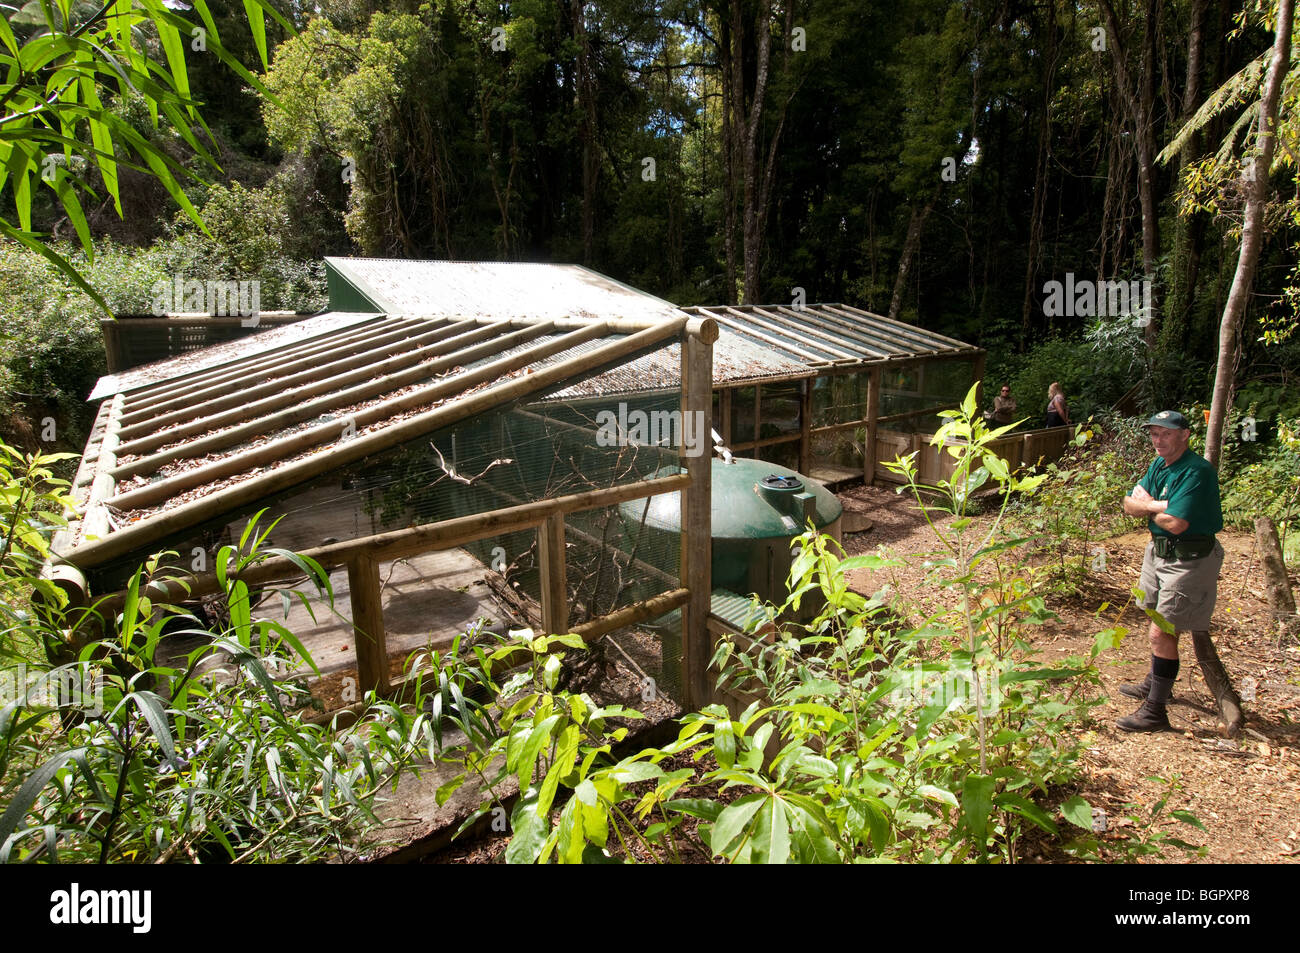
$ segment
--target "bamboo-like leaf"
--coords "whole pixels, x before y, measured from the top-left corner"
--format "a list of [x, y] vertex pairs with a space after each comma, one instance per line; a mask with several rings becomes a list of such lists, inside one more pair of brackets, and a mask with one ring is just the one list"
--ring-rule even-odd
[[8, 51], [13, 56], [17, 58], [20, 54], [18, 41], [13, 33], [8, 21], [4, 16], [0, 16], [0, 42]]
[[85, 752], [86, 748], [82, 747], [62, 752], [47, 761], [29, 775], [13, 797], [4, 813], [0, 818], [0, 845], [8, 840], [50, 779], [70, 760]]
[[186, 99], [190, 99], [190, 88], [184, 50], [179, 30], [171, 23], [161, 17], [156, 17], [155, 22], [161, 44], [167, 59], [173, 84], [177, 92]]
[[128, 697], [141, 711], [164, 756], [174, 769], [180, 770], [181, 766], [175, 755], [174, 744], [169, 725], [163, 707], [162, 701], [154, 692], [140, 691], [131, 693]]
[[243, 0], [243, 6], [247, 15], [255, 44], [264, 69], [269, 66], [263, 6], [254, 0]]
[[53, 187], [60, 200], [62, 206], [71, 221], [78, 236], [79, 243], [88, 256], [93, 254], [93, 244], [85, 215], [75, 189], [72, 188], [69, 177], [64, 170], [58, 170]]

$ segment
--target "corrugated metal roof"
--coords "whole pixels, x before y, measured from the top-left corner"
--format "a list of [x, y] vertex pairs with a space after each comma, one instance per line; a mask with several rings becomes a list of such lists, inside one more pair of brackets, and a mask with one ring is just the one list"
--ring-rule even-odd
[[668, 319], [680, 317], [682, 312], [669, 302], [637, 290], [578, 265], [517, 262], [470, 262], [328, 257], [326, 263], [387, 312], [452, 317], [497, 318], [594, 318]]
[[[550, 399], [563, 399], [675, 389], [680, 389], [681, 352], [679, 344], [673, 344], [599, 375], [575, 383], [555, 393]], [[713, 383], [715, 387], [751, 380], [804, 378], [814, 376], [814, 370], [771, 349], [757, 345], [738, 334], [723, 330], [713, 346]]]
[[812, 368], [836, 367], [920, 357], [945, 356], [962, 353], [978, 354], [980, 349], [960, 341], [873, 313], [841, 304], [809, 304], [798, 308], [782, 305], [685, 308], [688, 313], [717, 320], [723, 333], [730, 331]]

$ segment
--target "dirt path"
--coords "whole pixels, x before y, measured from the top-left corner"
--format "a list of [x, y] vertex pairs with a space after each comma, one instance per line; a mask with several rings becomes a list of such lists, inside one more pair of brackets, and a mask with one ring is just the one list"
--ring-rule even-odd
[[[1048, 659], [1086, 653], [1096, 633], [1117, 621], [1131, 631], [1121, 646], [1100, 658], [1106, 703], [1098, 708], [1078, 793], [1115, 820], [1127, 802], [1149, 807], [1167, 790], [1155, 777], [1179, 779], [1165, 810], [1190, 810], [1206, 826], [1206, 833], [1172, 820], [1166, 828], [1178, 837], [1207, 848], [1206, 862], [1296, 863], [1300, 858], [1300, 646], [1280, 646], [1267, 632], [1267, 612], [1252, 535], [1231, 531], [1220, 536], [1227, 553], [1212, 632], [1222, 658], [1243, 698], [1248, 724], [1238, 740], [1222, 737], [1215, 704], [1201, 676], [1189, 639], [1182, 647], [1182, 669], [1169, 715], [1176, 731], [1154, 735], [1130, 734], [1115, 729], [1114, 720], [1136, 708], [1136, 703], [1117, 693], [1120, 684], [1142, 678], [1149, 664], [1145, 616], [1131, 606], [1129, 589], [1137, 580], [1146, 532], [1135, 532], [1096, 544], [1106, 552], [1105, 567], [1088, 573], [1073, 595], [1048, 597], [1048, 605], [1061, 619], [1030, 632], [1031, 639]], [[938, 599], [942, 593], [926, 581], [920, 555], [933, 548], [934, 537], [921, 514], [888, 489], [856, 487], [839, 495], [846, 509], [867, 514], [875, 524], [870, 532], [851, 534], [844, 545], [850, 554], [869, 552], [882, 545], [899, 554], [918, 557], [906, 569], [855, 573], [850, 581], [860, 591], [873, 592], [887, 582], [923, 599]], [[1170, 847], [1165, 860], [1182, 863], [1187, 856]], [[1096, 612], [1105, 602], [1110, 606], [1102, 622]]]

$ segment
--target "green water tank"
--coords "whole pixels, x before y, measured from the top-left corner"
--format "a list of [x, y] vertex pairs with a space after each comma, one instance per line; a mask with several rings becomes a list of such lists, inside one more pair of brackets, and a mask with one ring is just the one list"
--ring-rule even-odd
[[[790, 540], [804, 532], [808, 523], [839, 541], [842, 507], [835, 496], [818, 483], [780, 465], [752, 459], [714, 457], [712, 468], [712, 589], [726, 589], [744, 595], [751, 593], [778, 604], [786, 599], [786, 581], [792, 560]], [[644, 499], [621, 504], [625, 520], [637, 522], [645, 511], [645, 532], [680, 534], [680, 500], [678, 492], [652, 497], [647, 510]]]

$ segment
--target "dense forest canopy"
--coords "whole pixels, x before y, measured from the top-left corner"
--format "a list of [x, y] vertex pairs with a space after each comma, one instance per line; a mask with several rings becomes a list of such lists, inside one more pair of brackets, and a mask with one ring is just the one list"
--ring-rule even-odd
[[[262, 306], [313, 310], [323, 303], [319, 259], [328, 254], [578, 262], [681, 304], [843, 300], [988, 347], [991, 372], [1030, 392], [1056, 378], [1088, 408], [1107, 406], [1139, 381], [1149, 403], [1206, 402], [1218, 352], [1218, 325], [1236, 262], [1243, 202], [1242, 160], [1255, 145], [1251, 122], [1272, 37], [1272, 5], [1183, 0], [1084, 3], [926, 0], [867, 5], [840, 0], [613, 0], [604, 3], [326, 0], [314, 5], [266, 0], [292, 29], [266, 18], [267, 68], [260, 91], [230, 68], [229, 58], [258, 70], [257, 40], [239, 4], [218, 5], [226, 60], [194, 41], [183, 46], [189, 91], [207, 125], [178, 130], [136, 98], [104, 95], [114, 112], [197, 174], [180, 183], [209, 226], [206, 234], [184, 216], [157, 176], [123, 167], [120, 216], [90, 167], [85, 216], [100, 253], [89, 270], [111, 309], [143, 312], [159, 277], [260, 278]], [[27, 254], [13, 248], [0, 266], [8, 313], [5, 389], [12, 407], [42, 394], [75, 405], [98, 370], [94, 304], [62, 278], [32, 287]], [[1236, 400], [1266, 418], [1300, 409], [1285, 387], [1300, 361], [1293, 342], [1295, 147], [1293, 95], [1284, 96], [1267, 237], [1244, 330]], [[57, 242], [74, 236], [53, 190], [35, 191], [32, 229]], [[196, 162], [186, 138], [196, 134], [221, 167], [216, 173]], [[7, 14], [17, 37], [36, 29], [28, 8]]]

